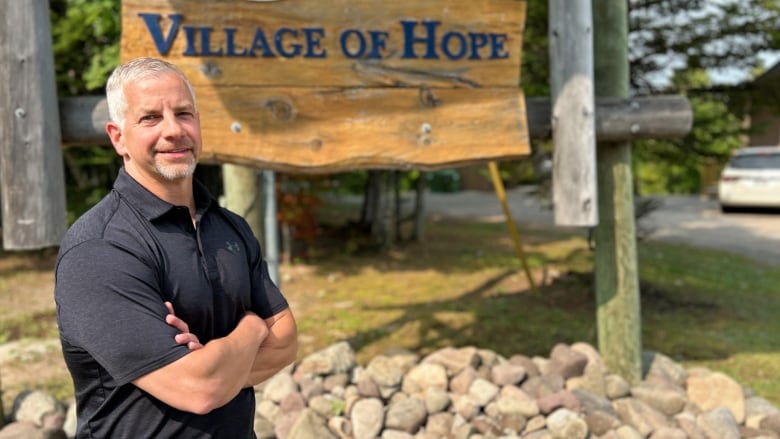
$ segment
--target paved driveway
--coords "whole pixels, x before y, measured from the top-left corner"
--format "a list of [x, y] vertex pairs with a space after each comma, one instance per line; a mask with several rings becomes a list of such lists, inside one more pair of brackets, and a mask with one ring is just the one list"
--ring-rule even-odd
[[660, 198], [661, 207], [650, 215], [644, 222], [655, 229], [650, 238], [688, 243], [696, 246], [717, 248], [742, 254], [767, 262], [780, 265], [780, 211], [758, 211], [722, 214], [716, 201], [694, 196], [671, 196]]
[[[649, 233], [648, 238], [689, 244], [702, 247], [710, 247], [740, 253], [767, 262], [780, 265], [780, 212], [753, 212], [722, 214], [715, 200], [697, 196], [669, 196], [653, 198], [658, 204], [658, 208], [639, 221], [638, 228]], [[427, 214], [479, 219], [487, 221], [503, 221], [505, 217], [499, 200], [493, 192], [464, 191], [455, 193], [428, 193], [426, 201]], [[534, 188], [518, 187], [507, 191], [507, 198], [512, 216], [517, 223], [552, 225], [553, 221], [553, 210], [532, 193]]]

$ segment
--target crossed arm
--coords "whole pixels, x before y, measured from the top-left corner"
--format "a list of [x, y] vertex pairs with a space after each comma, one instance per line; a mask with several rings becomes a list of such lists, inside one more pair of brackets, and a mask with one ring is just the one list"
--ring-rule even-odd
[[265, 320], [250, 312], [241, 320], [236, 328], [225, 337], [213, 340], [205, 345], [200, 344], [196, 336], [190, 332], [187, 324], [175, 315], [172, 304], [165, 302], [169, 312], [165, 322], [181, 331], [175, 338], [177, 343], [186, 345], [192, 352], [176, 361], [136, 379], [134, 384], [169, 405], [182, 410], [200, 414], [205, 414], [225, 404], [234, 398], [242, 388], [260, 383], [294, 361], [297, 353], [297, 328], [291, 311], [287, 309]]

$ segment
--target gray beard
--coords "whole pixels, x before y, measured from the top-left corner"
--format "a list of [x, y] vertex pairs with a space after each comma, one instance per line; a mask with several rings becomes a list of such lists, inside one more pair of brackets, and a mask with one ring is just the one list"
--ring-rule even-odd
[[186, 178], [193, 176], [197, 164], [194, 160], [185, 166], [180, 164], [174, 165], [162, 165], [158, 163], [155, 163], [155, 168], [159, 175], [170, 181]]

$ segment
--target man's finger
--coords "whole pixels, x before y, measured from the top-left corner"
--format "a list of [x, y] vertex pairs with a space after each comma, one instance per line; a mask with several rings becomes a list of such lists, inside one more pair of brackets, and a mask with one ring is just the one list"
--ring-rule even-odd
[[187, 333], [190, 332], [188, 326], [184, 321], [172, 314], [168, 314], [166, 317], [166, 323], [183, 333]]

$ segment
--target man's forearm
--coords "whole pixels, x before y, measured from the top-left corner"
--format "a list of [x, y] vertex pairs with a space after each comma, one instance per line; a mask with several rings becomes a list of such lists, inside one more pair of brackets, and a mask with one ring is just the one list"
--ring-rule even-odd
[[245, 386], [254, 386], [266, 380], [287, 366], [295, 361], [298, 347], [296, 322], [289, 310], [265, 322], [269, 325], [269, 334], [257, 351]]
[[281, 349], [261, 346], [257, 353], [253, 366], [247, 381], [247, 386], [253, 386], [261, 383], [274, 375], [287, 366], [295, 361], [295, 356], [297, 352], [297, 342], [295, 346], [291, 346]]
[[135, 380], [134, 384], [164, 402], [179, 409], [196, 413], [206, 413], [227, 403], [243, 388], [251, 373], [251, 365], [268, 332], [264, 322], [255, 315], [249, 315], [243, 318], [234, 330], [225, 337], [213, 340], [201, 348], [193, 351], [180, 359]]
[[249, 366], [253, 360], [252, 352], [257, 339], [257, 330], [255, 326], [247, 325], [240, 325], [226, 337], [214, 340], [206, 344], [203, 349], [190, 353], [201, 360], [200, 351], [205, 350], [203, 368], [199, 375], [207, 389], [211, 388], [211, 392], [215, 399], [214, 404], [218, 407], [230, 401], [240, 390], [252, 371]]

